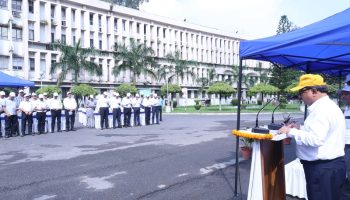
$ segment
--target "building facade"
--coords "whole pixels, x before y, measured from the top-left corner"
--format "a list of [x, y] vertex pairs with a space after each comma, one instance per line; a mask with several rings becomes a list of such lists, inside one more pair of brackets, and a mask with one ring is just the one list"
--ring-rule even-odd
[[[186, 76], [179, 85], [188, 89], [188, 98], [204, 98], [205, 94], [198, 94], [198, 87], [197, 78], [208, 77], [208, 69], [215, 68], [216, 74], [216, 80], [221, 81], [234, 78], [226, 72], [233, 65], [239, 65], [239, 41], [245, 38], [239, 38], [236, 34], [162, 17], [136, 10], [114, 5], [103, 1], [89, 0], [0, 0], [0, 70], [12, 75], [36, 82], [37, 87], [41, 83], [45, 85], [54, 85], [57, 80], [57, 74], [50, 74], [51, 64], [59, 60], [60, 52], [51, 50], [49, 44], [58, 40], [62, 41], [69, 45], [73, 45], [80, 40], [82, 47], [87, 48], [93, 47], [99, 50], [111, 53], [89, 58], [102, 67], [104, 75], [97, 77], [85, 72], [80, 72], [80, 83], [87, 83], [101, 89], [113, 88], [119, 84], [131, 81], [131, 73], [126, 71], [115, 77], [111, 72], [116, 63], [112, 55], [114, 43], [128, 44], [130, 38], [134, 38], [137, 42], [144, 43], [155, 51], [155, 56], [161, 67], [165, 65], [172, 65], [165, 59], [165, 55], [176, 50], [181, 52], [182, 60], [193, 60], [199, 64], [190, 67], [196, 78]], [[141, 75], [137, 83], [138, 88], [151, 88], [157, 91], [164, 83], [158, 81], [147, 75]], [[258, 78], [258, 73], [252, 70], [259, 65], [268, 68], [269, 64], [256, 61], [245, 61], [244, 65], [248, 67], [245, 73]], [[63, 83], [62, 87], [69, 88], [73, 77], [69, 75]]]

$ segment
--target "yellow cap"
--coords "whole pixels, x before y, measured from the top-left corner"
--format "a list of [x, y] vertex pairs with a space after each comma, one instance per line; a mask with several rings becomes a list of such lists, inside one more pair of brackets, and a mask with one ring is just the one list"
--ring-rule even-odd
[[321, 86], [326, 85], [326, 83], [324, 81], [323, 77], [317, 74], [305, 74], [300, 77], [299, 85], [291, 89], [291, 91], [297, 91], [304, 88], [304, 87]]

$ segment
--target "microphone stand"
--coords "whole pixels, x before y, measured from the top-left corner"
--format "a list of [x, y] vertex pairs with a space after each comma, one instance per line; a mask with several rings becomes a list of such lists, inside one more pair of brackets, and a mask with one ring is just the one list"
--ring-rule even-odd
[[279, 103], [274, 109], [272, 113], [272, 115], [271, 124], [268, 125], [268, 129], [271, 130], [279, 130], [282, 126], [283, 125], [274, 123], [274, 113], [277, 108], [281, 105], [281, 102], [279, 102]]
[[269, 130], [265, 128], [262, 128], [258, 127], [258, 117], [260, 112], [274, 99], [270, 99], [258, 112], [256, 118], [256, 124], [255, 128], [252, 129], [252, 132], [255, 133], [261, 133], [265, 134], [269, 133]]

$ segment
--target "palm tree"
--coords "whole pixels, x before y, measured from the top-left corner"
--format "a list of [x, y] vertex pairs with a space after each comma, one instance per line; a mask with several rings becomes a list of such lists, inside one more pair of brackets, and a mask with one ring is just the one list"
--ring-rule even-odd
[[130, 44], [128, 47], [121, 44], [115, 43], [114, 48], [114, 56], [115, 60], [121, 61], [121, 64], [114, 67], [112, 72], [115, 76], [119, 75], [122, 71], [129, 70], [133, 73], [132, 80], [133, 84], [136, 85], [137, 79], [141, 74], [149, 74], [156, 78], [156, 76], [151, 67], [155, 67], [156, 63], [153, 57], [154, 52], [152, 48], [148, 47], [144, 44], [136, 42], [134, 39], [130, 38]]
[[257, 67], [253, 69], [255, 71], [259, 73], [260, 83], [268, 83], [269, 81], [269, 76], [268, 76], [270, 72], [270, 70], [269, 69], [265, 69], [262, 67], [262, 63], [259, 62]]
[[208, 69], [208, 84], [211, 85], [214, 83], [215, 78], [217, 78], [217, 76], [216, 71], [214, 67], [210, 67], [212, 68]]
[[198, 64], [194, 61], [189, 61], [181, 59], [181, 55], [180, 51], [177, 50], [173, 53], [168, 53], [166, 56], [166, 57], [170, 62], [174, 64], [174, 66], [173, 67], [169, 67], [170, 73], [169, 80], [172, 80], [175, 76], [177, 84], [179, 84], [180, 77], [182, 81], [183, 80], [185, 75], [189, 74], [193, 79], [195, 76], [195, 74], [190, 70], [189, 65], [196, 65]]
[[57, 81], [57, 85], [60, 85], [66, 77], [69, 72], [73, 73], [74, 83], [77, 84], [79, 77], [79, 72], [85, 70], [90, 73], [100, 76], [102, 75], [102, 69], [94, 62], [89, 60], [88, 57], [98, 54], [96, 50], [92, 48], [82, 48], [79, 40], [75, 45], [71, 46], [59, 41], [51, 44], [51, 46], [54, 50], [58, 50], [62, 53], [58, 62], [52, 64], [50, 71], [51, 75], [55, 73], [58, 69], [62, 69], [58, 76]]

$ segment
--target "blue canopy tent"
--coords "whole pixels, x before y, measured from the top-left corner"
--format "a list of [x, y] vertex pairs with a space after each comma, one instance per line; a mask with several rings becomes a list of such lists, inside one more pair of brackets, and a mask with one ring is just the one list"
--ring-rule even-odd
[[27, 87], [34, 86], [34, 82], [33, 82], [18, 78], [18, 77], [11, 76], [5, 73], [0, 71], [0, 86], [18, 87], [22, 87], [29, 86]]
[[[283, 68], [293, 68], [305, 71], [308, 73], [326, 73], [331, 75], [342, 76], [350, 73], [350, 7], [348, 9], [320, 21], [291, 32], [266, 38], [248, 41], [241, 41], [240, 46], [240, 63], [239, 72], [238, 95], [238, 99], [241, 99], [242, 79], [242, 60], [248, 59], [268, 61], [274, 64], [278, 64]], [[238, 154], [239, 138], [237, 135], [236, 140], [236, 159], [235, 182], [235, 196], [237, 196], [238, 176]], [[240, 130], [240, 122], [241, 102], [238, 100], [237, 121], [236, 129]]]

